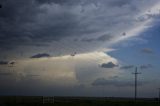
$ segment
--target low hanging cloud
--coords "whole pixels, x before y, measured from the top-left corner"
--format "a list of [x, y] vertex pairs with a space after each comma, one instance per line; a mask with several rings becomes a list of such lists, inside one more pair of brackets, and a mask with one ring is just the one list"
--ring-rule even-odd
[[10, 61], [0, 61], [0, 65], [13, 65], [17, 62], [13, 60], [12, 60]]
[[[119, 81], [118, 79], [107, 79], [103, 78], [99, 78], [95, 80], [92, 84], [94, 86], [110, 86], [123, 87], [130, 87], [134, 86], [134, 82], [132, 81], [122, 81], [124, 80]], [[142, 85], [144, 83], [140, 83], [139, 81], [138, 85]]]
[[29, 58], [41, 58], [50, 57], [50, 55], [46, 53], [41, 53], [34, 55]]
[[120, 67], [120, 69], [130, 69], [134, 67], [134, 65], [128, 65]]
[[7, 65], [9, 62], [10, 61], [0, 61], [0, 65]]
[[111, 68], [118, 67], [118, 65], [117, 65], [112, 62], [107, 62], [109, 63], [104, 63], [100, 66], [103, 68]]
[[153, 54], [154, 53], [152, 49], [150, 48], [144, 48], [140, 51], [143, 53], [149, 54]]
[[153, 67], [152, 64], [147, 64], [146, 65], [142, 65], [141, 64], [140, 69], [148, 69]]

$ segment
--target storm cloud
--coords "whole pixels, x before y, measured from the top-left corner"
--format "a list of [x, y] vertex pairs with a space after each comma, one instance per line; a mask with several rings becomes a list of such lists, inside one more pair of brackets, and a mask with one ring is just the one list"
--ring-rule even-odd
[[106, 35], [103, 35], [97, 38], [85, 38], [80, 41], [88, 42], [99, 41], [103, 42], [107, 41], [111, 41], [114, 37], [115, 36], [108, 34], [104, 34]]
[[29, 58], [39, 58], [50, 57], [50, 55], [46, 53], [41, 53], [34, 55]]
[[[133, 29], [138, 26], [143, 27], [145, 21], [141, 22], [138, 18], [132, 18], [141, 11], [140, 10], [146, 9], [146, 5], [150, 4], [154, 4], [154, 2], [149, 2], [145, 3], [141, 0], [138, 4], [138, 6], [136, 1], [118, 0], [120, 1], [112, 0], [103, 0], [99, 1], [95, 0], [75, 0], [77, 1], [71, 0], [26, 0], [28, 1], [20, 0], [1, 0], [1, 3], [3, 6], [0, 11], [0, 49], [6, 50], [14, 50], [20, 48], [24, 50], [29, 47], [34, 52], [34, 46], [43, 47], [45, 46], [45, 49], [50, 50], [51, 47], [56, 50], [57, 54], [59, 53], [63, 45], [63, 51], [61, 51], [65, 54], [69, 54], [67, 53], [72, 52], [76, 49], [79, 52], [85, 52], [96, 51], [98, 47], [100, 49], [107, 47], [103, 45], [110, 45], [110, 43], [116, 42], [122, 39], [137, 35], [132, 33], [127, 33], [129, 31]], [[120, 35], [125, 31], [127, 34], [125, 37]], [[88, 44], [83, 44], [85, 40]], [[78, 40], [75, 44], [74, 39]], [[123, 24], [123, 28], [121, 27]]]
[[119, 66], [117, 65], [112, 62], [107, 62], [109, 63], [104, 63], [100, 66], [103, 68], [113, 68]]
[[[0, 61], [1, 68], [0, 66], [1, 75], [6, 77], [1, 77], [0, 84], [2, 87], [0, 88], [1, 94], [29, 94], [34, 95], [35, 91], [40, 95], [42, 93], [51, 95], [51, 90], [53, 95], [58, 94], [72, 94], [73, 90], [78, 95], [86, 95], [86, 92], [93, 90], [94, 91], [89, 94], [97, 96], [97, 86], [105, 86], [109, 85], [119, 87], [119, 86], [126, 87], [132, 86], [132, 82], [123, 80], [113, 79], [107, 79], [113, 76], [123, 76], [128, 78], [130, 74], [125, 75], [123, 71], [119, 69], [118, 65], [123, 67], [120, 69], [128, 69], [133, 66], [123, 66], [120, 64], [133, 60], [130, 64], [134, 64], [134, 59], [137, 60], [133, 55], [130, 59], [127, 51], [124, 53], [118, 53], [120, 43], [125, 43], [125, 41], [138, 38], [141, 39], [141, 33], [145, 31], [156, 23], [154, 19], [157, 19], [159, 12], [159, 7], [160, 3], [159, 0], [138, 0], [83, 0], [0, 0], [2, 7], [0, 10], [0, 60], [9, 60], [7, 61]], [[119, 54], [116, 56], [113, 52], [113, 56], [108, 53], [114, 50]], [[84, 85], [84, 92], [78, 92], [82, 87], [78, 85]], [[6, 67], [7, 64], [15, 67]], [[151, 52], [151, 50], [145, 50], [145, 52]], [[124, 89], [122, 93], [123, 93], [127, 90]], [[68, 88], [68, 93], [65, 89]], [[9, 76], [10, 71], [12, 75]], [[10, 60], [16, 60], [11, 62]], [[112, 91], [112, 89], [108, 88]]]
[[0, 65], [7, 65], [9, 62], [10, 61], [0, 61]]

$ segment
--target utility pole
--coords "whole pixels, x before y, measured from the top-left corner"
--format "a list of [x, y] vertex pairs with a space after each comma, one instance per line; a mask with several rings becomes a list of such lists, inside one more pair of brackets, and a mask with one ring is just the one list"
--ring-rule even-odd
[[135, 75], [135, 95], [134, 96], [136, 102], [137, 99], [137, 78], [138, 74], [142, 74], [138, 72], [137, 73], [137, 68], [136, 66], [135, 71], [134, 73], [131, 73]]
[[158, 88], [159, 92], [159, 93], [158, 97], [159, 95], [158, 99], [159, 103], [160, 101], [160, 88]]

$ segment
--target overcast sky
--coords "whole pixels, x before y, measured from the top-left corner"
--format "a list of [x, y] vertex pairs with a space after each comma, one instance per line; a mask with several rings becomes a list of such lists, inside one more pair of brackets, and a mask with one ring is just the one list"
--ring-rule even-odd
[[0, 0], [1, 7], [0, 10], [0, 86], [0, 95], [39, 95], [62, 96], [90, 96], [133, 97], [134, 93], [134, 77], [132, 73], [137, 65], [138, 71], [142, 73], [138, 78], [138, 97], [158, 97], [157, 88], [160, 88], [160, 68], [159, 64], [160, 56], [159, 57], [160, 49], [159, 47], [160, 43], [160, 1], [158, 0]]

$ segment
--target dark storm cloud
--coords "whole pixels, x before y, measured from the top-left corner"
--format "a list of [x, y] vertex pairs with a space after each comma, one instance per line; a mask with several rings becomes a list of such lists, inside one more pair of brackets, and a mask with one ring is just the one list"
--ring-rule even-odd
[[50, 57], [50, 55], [46, 53], [41, 53], [34, 55], [29, 58], [39, 58]]
[[35, 17], [40, 10], [36, 7], [38, 7], [37, 4], [33, 3], [35, 2], [31, 0], [11, 0], [3, 0], [2, 3], [3, 7], [4, 8], [0, 9], [0, 48], [9, 48], [15, 47], [19, 44], [24, 44], [28, 43], [28, 41], [32, 40], [32, 37], [34, 37], [31, 31], [29, 30], [31, 29], [29, 25], [33, 22], [34, 22], [35, 18]]
[[[103, 78], [99, 78], [95, 80], [92, 84], [94, 86], [110, 86], [123, 87], [129, 87], [134, 86], [134, 82], [130, 81], [120, 81], [117, 79], [107, 79]], [[142, 83], [138, 83], [138, 85], [142, 85]]]
[[113, 36], [109, 34], [107, 35], [103, 35], [97, 38], [98, 41], [110, 41], [113, 37]]
[[134, 65], [128, 65], [120, 67], [120, 69], [130, 69], [134, 67]]
[[10, 61], [0, 61], [0, 65], [7, 65], [9, 62]]
[[153, 50], [149, 48], [144, 48], [140, 51], [143, 53], [149, 54], [153, 54]]
[[[57, 41], [63, 38], [68, 36], [72, 36], [78, 33], [80, 34], [85, 33], [89, 33], [93, 31], [89, 30], [81, 30], [84, 29], [80, 26], [78, 26], [78, 20], [76, 20], [77, 16], [73, 14], [73, 13], [69, 11], [70, 5], [77, 3], [73, 0], [22, 0], [4, 0], [3, 2], [2, 0], [3, 7], [0, 11], [0, 48], [10, 49], [12, 48], [13, 49], [17, 47], [15, 46], [21, 45], [25, 45], [29, 46], [33, 45], [37, 46], [38, 45], [48, 45], [45, 43], [48, 43], [52, 41]], [[53, 15], [49, 21], [47, 18], [48, 12], [46, 8], [50, 8], [47, 5], [45, 9], [41, 7], [45, 4], [52, 4], [56, 6], [55, 3], [60, 5], [55, 11], [55, 7], [49, 6], [53, 9], [52, 14], [48, 14]], [[40, 22], [44, 20], [44, 23]], [[40, 16], [38, 15], [42, 15], [42, 17]]]
[[35, 0], [39, 3], [42, 4], [46, 3], [49, 4], [51, 3], [62, 4], [60, 5], [64, 4], [68, 4], [69, 5], [77, 3], [83, 0], [75, 0], [77, 1], [73, 0]]
[[[103, 4], [110, 5], [110, 4], [119, 6], [124, 5], [128, 3], [126, 0], [124, 2], [123, 0], [119, 1], [109, 1], [103, 0], [100, 2], [96, 0], [42, 0], [1, 0], [1, 4], [4, 6], [0, 10], [0, 49], [13, 49], [20, 45], [23, 46], [35, 46], [40, 45], [40, 46], [44, 45], [47, 46], [50, 42], [54, 41], [58, 41], [65, 38], [66, 37], [77, 36], [77, 38], [79, 38], [84, 35], [93, 34], [96, 32], [104, 32], [104, 30], [107, 24], [105, 24], [110, 22], [110, 18], [108, 18], [104, 24], [103, 20], [108, 16], [103, 16], [102, 18], [100, 13], [96, 10], [94, 15], [90, 10], [90, 6], [93, 10], [99, 6], [98, 4]], [[100, 36], [101, 34], [96, 36], [99, 36], [101, 37], [95, 38], [84, 38], [84, 41], [108, 41], [112, 39], [112, 35], [105, 35]], [[84, 13], [85, 17], [81, 17], [84, 15], [80, 13], [86, 12], [85, 8], [89, 9], [89, 14], [85, 14]], [[99, 15], [99, 17], [95, 18], [94, 19], [95, 14]], [[76, 7], [78, 7], [81, 6], [81, 9]], [[105, 6], [101, 8], [105, 8], [107, 6]], [[98, 22], [98, 26], [97, 28], [97, 24]], [[94, 6], [90, 5], [93, 4]]]
[[[42, 40], [44, 45], [47, 42], [55, 40], [58, 40], [64, 36], [69, 35], [70, 35], [70, 30], [74, 25], [74, 17], [68, 12], [67, 11], [61, 14], [61, 13], [58, 14], [53, 17], [52, 22], [54, 24], [49, 24], [51, 23], [46, 21], [48, 20], [44, 18], [43, 20], [46, 20], [45, 24], [42, 25], [40, 24], [41, 20], [38, 21], [38, 15], [42, 14], [46, 14], [48, 12], [44, 9], [41, 9], [42, 3], [46, 3], [47, 2], [48, 3], [52, 1], [48, 0], [44, 0], [46, 1], [39, 0], [40, 3], [39, 3], [35, 0], [6, 0], [2, 1], [3, 8], [1, 8], [0, 13], [0, 48], [2, 48], [9, 49], [14, 48], [19, 45], [33, 45], [42, 44]], [[56, 0], [51, 2], [54, 2], [52, 3], [56, 2]]]
[[63, 0], [36, 0], [37, 2], [42, 4], [46, 3], [50, 3], [54, 2], [58, 1], [56, 2], [61, 1]]
[[154, 67], [150, 64], [145, 64], [147, 65], [141, 65], [140, 68], [143, 69], [148, 69]]
[[0, 61], [0, 65], [13, 65], [17, 62], [13, 60], [11, 61]]
[[107, 62], [109, 63], [104, 63], [100, 66], [103, 68], [113, 68], [119, 66], [111, 62]]
[[123, 1], [119, 0], [113, 0], [109, 2], [109, 5], [113, 6], [117, 6], [120, 7], [128, 4], [132, 1], [128, 0], [121, 0]]
[[90, 42], [95, 41], [99, 41], [103, 42], [112, 40], [112, 39], [115, 37], [110, 34], [106, 34], [104, 35], [103, 35], [97, 38], [85, 38], [80, 41]]

